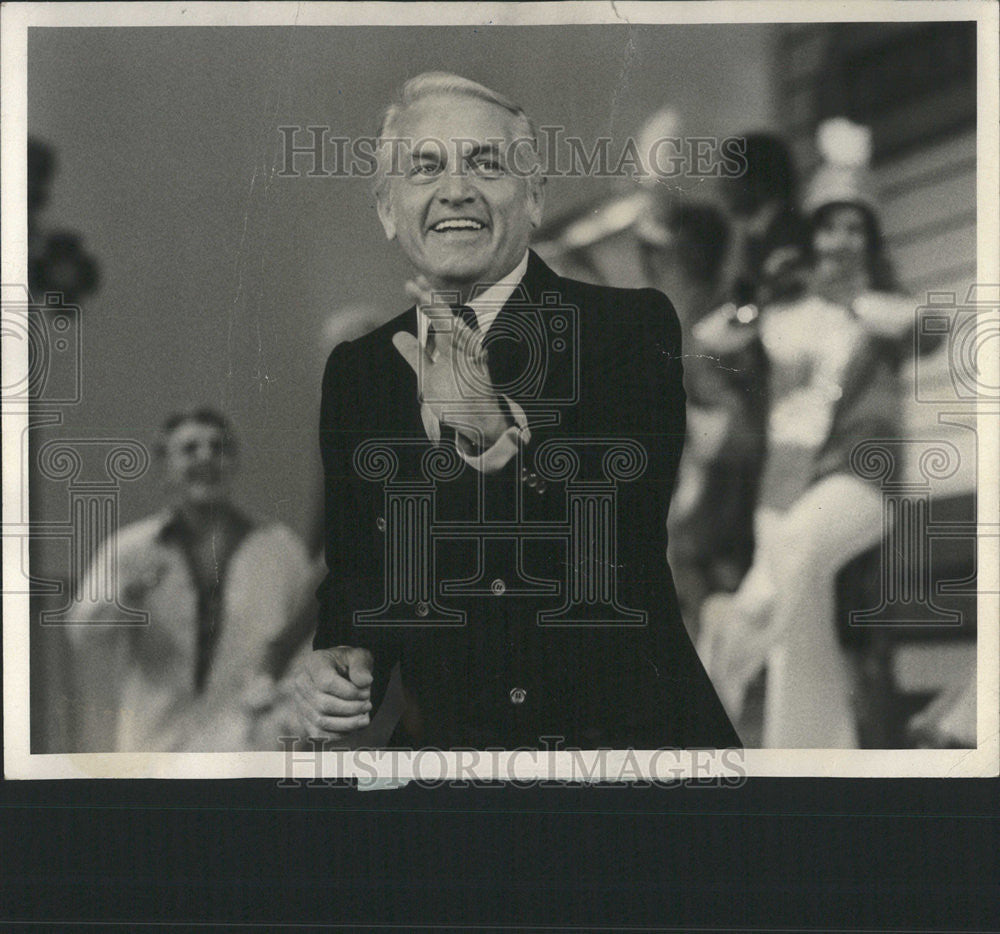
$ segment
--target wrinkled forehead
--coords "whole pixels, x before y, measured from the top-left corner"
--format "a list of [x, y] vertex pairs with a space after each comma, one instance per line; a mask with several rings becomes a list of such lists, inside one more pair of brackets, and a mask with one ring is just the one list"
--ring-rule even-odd
[[399, 114], [390, 131], [390, 136], [404, 141], [418, 151], [438, 152], [443, 149], [450, 154], [484, 148], [488, 145], [496, 146], [499, 141], [508, 144], [517, 139], [517, 124], [515, 116], [500, 105], [467, 95], [448, 92], [441, 92], [424, 97], [409, 105]]

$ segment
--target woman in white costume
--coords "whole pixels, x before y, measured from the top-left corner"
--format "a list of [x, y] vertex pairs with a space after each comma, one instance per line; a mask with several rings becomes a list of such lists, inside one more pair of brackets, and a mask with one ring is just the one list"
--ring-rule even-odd
[[762, 344], [768, 364], [767, 457], [755, 517], [755, 549], [752, 567], [735, 593], [709, 597], [703, 608], [699, 652], [732, 718], [739, 720], [748, 683], [766, 667], [763, 747], [849, 748], [858, 746], [850, 670], [837, 638], [835, 588], [837, 573], [846, 563], [878, 543], [884, 531], [880, 491], [851, 471], [850, 453], [858, 442], [899, 437], [902, 423], [898, 368], [912, 342], [915, 304], [897, 294], [884, 252], [869, 172], [870, 138], [868, 130], [840, 119], [821, 125], [817, 142], [825, 161], [812, 180], [803, 203], [811, 229], [804, 293], [797, 299], [727, 314], [723, 311], [703, 323], [700, 338], [724, 355], [756, 340]]

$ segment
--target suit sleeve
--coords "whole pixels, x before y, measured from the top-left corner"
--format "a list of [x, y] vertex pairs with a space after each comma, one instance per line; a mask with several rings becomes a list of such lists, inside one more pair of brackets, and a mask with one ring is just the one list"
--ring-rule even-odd
[[314, 649], [343, 645], [367, 648], [375, 658], [372, 698], [376, 708], [384, 696], [391, 670], [398, 657], [398, 648], [393, 641], [373, 628], [358, 629], [352, 624], [355, 610], [368, 609], [366, 579], [375, 571], [359, 561], [360, 550], [355, 545], [358, 528], [366, 507], [360, 492], [361, 481], [353, 468], [353, 451], [366, 437], [361, 421], [365, 401], [363, 397], [365, 383], [357, 351], [350, 342], [342, 342], [332, 352], [327, 363], [323, 381], [319, 437], [324, 477], [324, 550], [327, 572], [317, 591], [319, 605]]
[[667, 517], [684, 444], [686, 424], [681, 335], [678, 317], [669, 299], [654, 289], [637, 294], [629, 328], [616, 327], [618, 339], [609, 360], [608, 385], [617, 388], [606, 394], [597, 419], [624, 439], [637, 442], [645, 456], [645, 468], [635, 480], [618, 482], [618, 539], [619, 595], [623, 605], [646, 610], [648, 621], [643, 660], [635, 667], [656, 672], [648, 696], [637, 676], [634, 708], [625, 714], [633, 721], [636, 736], [652, 740], [668, 734], [671, 745], [686, 747], [728, 747], [741, 745], [689, 638], [681, 614], [667, 558]]
[[683, 449], [686, 429], [686, 412], [680, 324], [671, 302], [655, 289], [637, 293], [636, 307], [630, 311], [636, 328], [618, 328], [615, 352], [609, 355], [608, 384], [617, 388], [603, 395], [599, 419], [610, 433], [636, 443], [642, 451], [646, 466], [634, 481], [619, 481], [619, 548], [620, 580], [626, 595], [639, 599], [660, 590], [660, 586], [667, 578], [671, 594], [673, 589], [666, 563], [667, 532], [666, 526], [669, 507]]

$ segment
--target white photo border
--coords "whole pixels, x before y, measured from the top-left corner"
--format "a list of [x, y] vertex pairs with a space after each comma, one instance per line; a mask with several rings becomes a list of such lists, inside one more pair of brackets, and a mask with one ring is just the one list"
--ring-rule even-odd
[[[512, 751], [471, 760], [457, 752], [443, 753], [422, 773], [419, 752], [296, 752], [137, 754], [30, 754], [28, 594], [3, 593], [4, 770], [6, 778], [268, 778], [309, 781], [356, 777], [362, 787], [382, 787], [407, 780], [593, 781], [595, 777], [634, 782], [705, 778], [737, 783], [747, 776], [878, 777], [982, 777], [1000, 775], [998, 662], [1000, 653], [1000, 539], [983, 536], [978, 541], [978, 748], [955, 750], [733, 750], [545, 752]], [[986, 2], [919, 0], [911, 2], [773, 2], [769, 0], [714, 0], [710, 2], [422, 3], [5, 3], [2, 9], [2, 73], [2, 187], [2, 284], [27, 282], [26, 176], [28, 28], [151, 26], [482, 25], [687, 24], [783, 22], [973, 21], [977, 22], [978, 75], [977, 283], [1000, 283], [998, 236], [990, 220], [998, 217], [998, 5]], [[978, 521], [981, 527], [1000, 525], [1000, 419], [995, 408], [978, 405]], [[21, 475], [19, 445], [29, 414], [3, 399], [3, 524], [27, 514], [27, 478]], [[28, 372], [26, 344], [3, 341], [2, 371], [15, 375]], [[20, 566], [19, 540], [3, 537], [3, 567]], [[990, 359], [985, 385], [1000, 385], [1000, 359]]]

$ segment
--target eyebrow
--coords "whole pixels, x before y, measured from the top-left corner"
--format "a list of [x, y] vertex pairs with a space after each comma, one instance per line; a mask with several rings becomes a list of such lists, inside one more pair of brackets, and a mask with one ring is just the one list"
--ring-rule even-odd
[[441, 151], [438, 147], [429, 144], [420, 149], [411, 150], [411, 157], [414, 159], [421, 159], [438, 161]]
[[[500, 156], [501, 150], [495, 142], [475, 143], [463, 158], [472, 159], [484, 155]], [[439, 146], [428, 144], [421, 148], [410, 151], [413, 159], [433, 160], [437, 161], [442, 152]]]
[[483, 154], [492, 155], [500, 155], [500, 149], [495, 143], [489, 142], [485, 144], [477, 144], [467, 153], [466, 158], [473, 158]]

